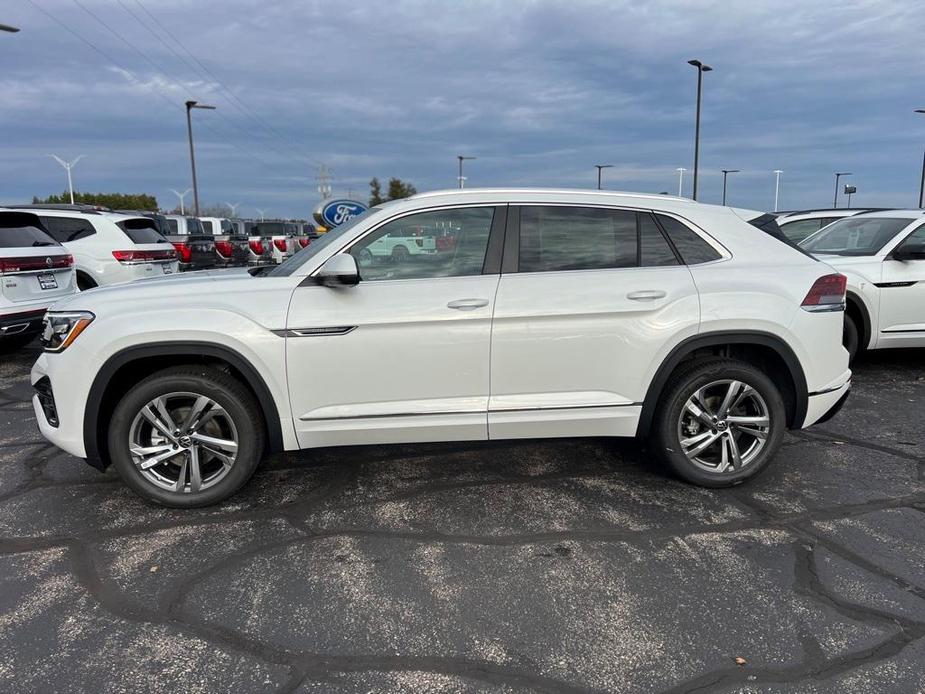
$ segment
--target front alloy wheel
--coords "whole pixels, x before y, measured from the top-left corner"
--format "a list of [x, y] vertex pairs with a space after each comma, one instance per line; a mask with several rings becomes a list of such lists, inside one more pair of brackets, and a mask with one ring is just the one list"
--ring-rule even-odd
[[262, 413], [253, 395], [245, 384], [226, 372], [210, 366], [187, 365], [159, 371], [133, 385], [114, 408], [107, 438], [110, 457], [121, 477], [134, 491], [147, 500], [167, 506], [188, 508], [208, 505], [223, 500], [239, 489], [251, 476], [259, 463], [264, 447], [265, 431]]
[[152, 484], [165, 490], [190, 494], [208, 489], [219, 483], [231, 470], [235, 463], [238, 447], [238, 433], [233, 421], [223, 407], [209, 397], [189, 392], [173, 392], [155, 398], [143, 406], [133, 420], [129, 433], [129, 449], [134, 463], [143, 477]]

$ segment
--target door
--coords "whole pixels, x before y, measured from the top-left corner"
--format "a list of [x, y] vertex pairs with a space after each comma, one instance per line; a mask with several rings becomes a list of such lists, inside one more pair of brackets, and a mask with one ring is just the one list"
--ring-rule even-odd
[[[287, 370], [293, 419], [301, 447], [332, 445], [486, 439], [491, 318], [499, 279], [500, 252], [505, 216], [503, 207], [479, 206], [421, 212], [396, 218], [368, 233], [349, 249], [359, 265], [360, 281], [357, 286], [333, 288], [308, 285], [297, 288], [292, 296], [287, 324]], [[433, 253], [377, 255], [371, 251], [390, 237], [406, 236], [408, 227], [449, 229], [453, 240]], [[485, 263], [488, 255], [497, 256], [493, 262]]]
[[[880, 333], [878, 347], [912, 347], [925, 346], [925, 257], [898, 260], [888, 256], [883, 263], [881, 280], [877, 285], [880, 289], [880, 306], [879, 315]], [[920, 253], [925, 251], [925, 225], [919, 227], [910, 234], [895, 248], [893, 252], [918, 248]]]
[[557, 436], [634, 435], [652, 364], [670, 336], [679, 339], [696, 334], [699, 324], [699, 300], [692, 278], [649, 212], [572, 206], [512, 206], [493, 324], [489, 413], [489, 438]]

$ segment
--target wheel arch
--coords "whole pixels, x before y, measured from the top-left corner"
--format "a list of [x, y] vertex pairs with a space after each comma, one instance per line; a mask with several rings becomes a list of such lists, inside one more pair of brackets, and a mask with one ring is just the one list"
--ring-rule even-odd
[[[281, 421], [275, 401], [265, 381], [249, 361], [238, 352], [224, 345], [205, 342], [160, 342], [128, 347], [110, 356], [97, 373], [89, 391], [83, 421], [83, 436], [87, 462], [102, 471], [110, 464], [105, 432], [101, 432], [101, 423], [107, 421], [119, 399], [126, 391], [130, 384], [162, 368], [185, 363], [198, 363], [226, 366], [253, 392], [263, 415], [269, 452], [278, 452], [284, 449]], [[130, 369], [133, 381], [127, 382], [120, 379]]]
[[672, 374], [682, 365], [702, 357], [723, 356], [753, 358], [757, 357], [762, 360], [765, 371], [771, 370], [768, 376], [782, 375], [787, 376], [782, 393], [787, 407], [787, 424], [789, 428], [798, 428], [805, 419], [808, 405], [808, 391], [804, 371], [796, 355], [783, 339], [774, 334], [757, 331], [734, 331], [709, 333], [693, 336], [675, 346], [659, 367], [646, 392], [637, 429], [637, 436], [645, 436], [649, 434], [658, 404], [665, 387]]
[[873, 335], [870, 312], [864, 300], [858, 293], [854, 292], [849, 289], [846, 295], [846, 314], [852, 317], [855, 321], [860, 332], [858, 344], [859, 344], [859, 351], [869, 348]]

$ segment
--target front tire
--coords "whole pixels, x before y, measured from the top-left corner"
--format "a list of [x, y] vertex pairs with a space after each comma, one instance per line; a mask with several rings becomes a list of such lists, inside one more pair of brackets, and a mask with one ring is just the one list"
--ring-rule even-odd
[[779, 449], [786, 426], [786, 410], [781, 393], [766, 374], [748, 363], [733, 359], [723, 358], [696, 362], [677, 372], [669, 381], [659, 401], [651, 437], [652, 446], [676, 475], [693, 484], [713, 488], [733, 486], [755, 476], [765, 468]]
[[193, 508], [217, 503], [231, 496], [247, 482], [258, 465], [264, 449], [264, 427], [262, 414], [252, 394], [238, 381], [225, 372], [206, 366], [183, 366], [158, 371], [135, 385], [116, 406], [111, 421], [108, 436], [109, 452], [116, 470], [129, 487], [146, 500], [162, 505], [177, 508]]

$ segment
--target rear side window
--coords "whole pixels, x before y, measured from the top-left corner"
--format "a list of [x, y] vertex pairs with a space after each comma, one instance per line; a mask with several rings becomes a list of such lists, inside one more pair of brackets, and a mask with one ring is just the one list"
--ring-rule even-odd
[[204, 230], [202, 225], [199, 219], [190, 217], [186, 217], [187, 229], [187, 233], [191, 235], [194, 234], [203, 234]]
[[60, 245], [42, 229], [38, 218], [32, 214], [9, 213], [0, 214], [0, 248], [16, 248], [50, 246]]
[[96, 231], [92, 224], [88, 220], [81, 218], [59, 217], [44, 216], [40, 217], [42, 224], [53, 238], [60, 243], [74, 241], [94, 235]]
[[714, 261], [722, 257], [715, 249], [690, 228], [675, 218], [664, 215], [656, 214], [659, 223], [678, 252], [685, 264], [692, 265]]
[[116, 223], [134, 244], [145, 244], [165, 242], [165, 240], [157, 230], [155, 221], [148, 218], [131, 219], [123, 220]]
[[173, 235], [179, 235], [179, 225], [178, 220], [170, 218], [166, 219], [170, 233]]
[[208, 220], [200, 220], [204, 232], [208, 234], [215, 234], [215, 230], [214, 223]]
[[525, 206], [520, 208], [520, 239], [519, 272], [541, 272], [635, 267], [637, 263], [637, 229], [636, 214], [630, 211], [593, 208], [543, 206]]

